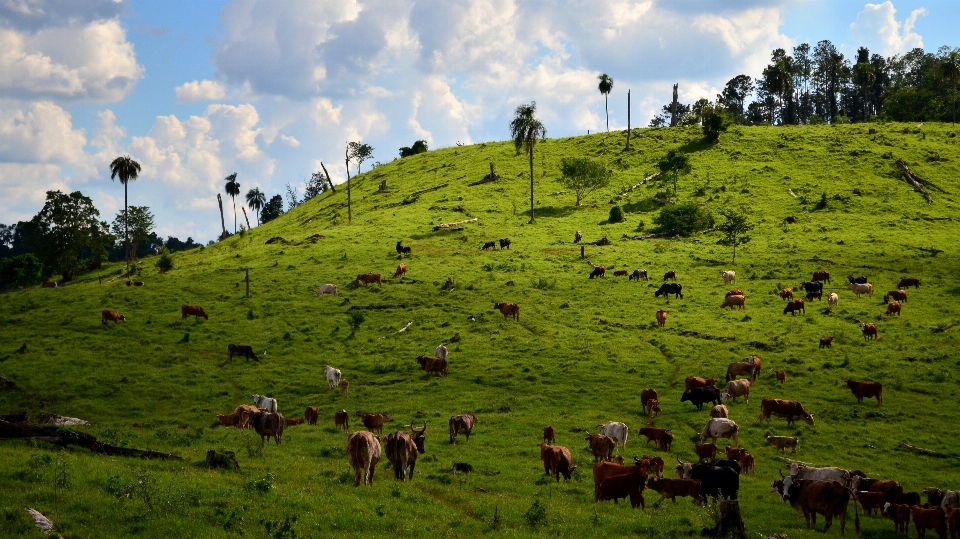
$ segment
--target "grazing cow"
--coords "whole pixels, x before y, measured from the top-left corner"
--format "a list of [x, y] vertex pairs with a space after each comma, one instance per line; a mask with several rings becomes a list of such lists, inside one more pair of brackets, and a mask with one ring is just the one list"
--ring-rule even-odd
[[946, 539], [947, 534], [946, 519], [946, 513], [942, 508], [938, 507], [926, 508], [915, 506], [912, 509], [911, 514], [917, 534], [917, 539], [924, 539], [925, 535], [927, 529], [935, 530], [940, 539]]
[[876, 339], [878, 336], [878, 332], [876, 324], [868, 323], [861, 323], [860, 326], [863, 335], [865, 339]]
[[789, 487], [789, 482], [795, 480], [800, 479], [816, 481], [823, 481], [832, 480], [837, 481], [844, 485], [850, 485], [852, 475], [850, 471], [835, 467], [825, 467], [819, 468], [792, 463], [789, 465], [790, 475], [784, 479], [785, 485]]
[[102, 325], [107, 325], [107, 321], [112, 321], [116, 323], [120, 321], [126, 321], [125, 316], [121, 314], [117, 311], [109, 310], [102, 310]]
[[836, 293], [830, 293], [827, 298], [828, 304], [829, 307], [834, 308], [832, 307], [837, 307], [838, 303], [839, 297]]
[[[601, 494], [609, 494], [609, 488], [605, 489], [606, 492], [601, 493], [601, 485], [606, 481], [614, 477], [623, 476], [637, 476], [642, 477], [644, 483], [649, 472], [649, 463], [641, 460], [634, 457], [634, 466], [629, 466], [608, 462], [600, 462], [593, 467], [593, 472], [595, 492], [595, 501], [600, 501], [604, 499], [613, 499], [610, 497], [601, 497]], [[639, 489], [642, 491], [642, 484]]]
[[645, 473], [652, 474], [658, 478], [662, 478], [665, 465], [664, 460], [658, 456], [651, 456], [643, 455], [639, 461], [639, 463], [634, 456], [636, 465], [647, 471]]
[[785, 381], [786, 375], [784, 371], [776, 371], [776, 378], [781, 384], [782, 385]]
[[544, 443], [553, 444], [555, 443], [555, 431], [552, 426], [548, 426], [543, 429], [543, 439]]
[[736, 278], [736, 272], [729, 270], [727, 271], [721, 271], [720, 273], [726, 284], [730, 284], [731, 282], [735, 282]]
[[515, 320], [515, 321], [519, 321], [519, 312], [520, 308], [518, 304], [508, 303], [501, 303], [495, 302], [493, 307], [501, 312], [505, 319], [512, 316]]
[[864, 398], [876, 398], [877, 400], [878, 406], [882, 405], [882, 384], [877, 382], [863, 382], [851, 380], [845, 380], [847, 385], [857, 399], [858, 403], [862, 403]]
[[252, 421], [253, 415], [262, 411], [256, 405], [239, 405], [235, 410], [234, 414], [238, 415], [238, 422], [237, 427], [242, 429], [247, 428], [253, 428]]
[[655, 427], [644, 427], [639, 430], [639, 433], [648, 439], [647, 445], [651, 441], [656, 442], [657, 447], [663, 450], [669, 451], [673, 440], [674, 436], [669, 430]]
[[703, 501], [701, 494], [702, 483], [698, 480], [692, 479], [673, 479], [655, 478], [651, 477], [648, 481], [647, 486], [661, 495], [661, 499], [654, 504], [656, 508], [663, 500], [669, 499], [676, 503], [676, 496], [689, 496], [693, 498], [695, 504], [700, 505]]
[[872, 514], [875, 509], [882, 510], [883, 506], [887, 503], [885, 494], [878, 492], [856, 492], [856, 498], [861, 507], [864, 514]]
[[502, 238], [498, 240], [500, 250], [506, 249], [510, 249], [511, 240], [508, 238]]
[[602, 425], [597, 425], [601, 429], [600, 433], [616, 440], [623, 450], [625, 450], [625, 445], [628, 437], [629, 429], [624, 423], [611, 421]]
[[230, 414], [218, 414], [217, 419], [221, 426], [227, 427], [234, 426], [238, 426], [239, 424], [240, 415], [235, 412]]
[[629, 280], [636, 280], [639, 282], [642, 278], [645, 282], [648, 280], [647, 269], [637, 269], [629, 276]]
[[898, 284], [897, 286], [900, 290], [910, 286], [914, 286], [915, 288], [919, 288], [920, 284], [919, 279], [915, 278], [903, 278]]
[[100, 261], [89, 261], [87, 265], [87, 269], [89, 270], [100, 269], [102, 268], [102, 262]]
[[644, 414], [648, 412], [648, 402], [654, 400], [658, 400], [658, 394], [656, 390], [652, 388], [646, 388], [641, 391], [640, 398]]
[[292, 426], [301, 425], [304, 423], [304, 419], [300, 418], [285, 418], [285, 425], [288, 426]]
[[285, 423], [284, 417], [280, 413], [268, 412], [258, 412], [251, 417], [251, 422], [257, 434], [261, 436], [262, 443], [267, 439], [274, 438], [278, 447], [282, 442], [282, 436]]
[[627, 270], [618, 270], [614, 272], [614, 276], [616, 277], [619, 276], [628, 276], [628, 274], [629, 274]]
[[252, 396], [255, 405], [260, 409], [273, 413], [277, 413], [277, 402], [275, 398], [271, 398], [264, 396], [256, 394]]
[[581, 231], [577, 230], [579, 231], [576, 231], [575, 236], [574, 243], [580, 243], [582, 240], [583, 235]]
[[712, 407], [710, 411], [710, 418], [728, 418], [729, 414], [728, 410], [726, 406], [722, 404], [717, 404]]
[[667, 319], [667, 313], [664, 309], [657, 310], [656, 316], [657, 322], [659, 327], [664, 327]]
[[598, 501], [613, 500], [617, 503], [619, 499], [629, 497], [631, 501], [631, 507], [634, 508], [640, 507], [645, 509], [645, 503], [641, 492], [645, 488], [646, 476], [641, 474], [630, 474], [628, 475], [617, 475], [604, 480], [599, 486], [597, 490]]
[[556, 446], [543, 443], [537, 445], [541, 448], [541, 459], [543, 463], [546, 474], [553, 475], [558, 483], [561, 473], [565, 479], [569, 480], [576, 466], [572, 465], [572, 456], [568, 448], [561, 446]]
[[348, 460], [355, 472], [355, 486], [372, 485], [376, 466], [380, 459], [382, 454], [380, 439], [370, 432], [358, 431], [351, 434], [348, 438], [346, 446], [346, 452]]
[[402, 481], [412, 480], [418, 455], [424, 453], [425, 433], [427, 426], [425, 422], [423, 428], [419, 431], [410, 426], [410, 433], [400, 431], [388, 435], [386, 442], [386, 450], [387, 458], [393, 466], [395, 479]]
[[653, 399], [648, 402], [649, 406], [648, 419], [648, 423], [652, 423], [661, 410], [658, 399]]
[[728, 307], [732, 310], [734, 306], [738, 306], [741, 310], [745, 308], [745, 297], [742, 295], [733, 295], [729, 296], [726, 296], [720, 308], [722, 309]]
[[726, 373], [726, 381], [730, 381], [736, 379], [737, 376], [745, 376], [749, 377], [754, 381], [756, 380], [757, 368], [756, 364], [752, 361], [734, 362], [729, 364]]
[[712, 462], [716, 461], [716, 456], [719, 448], [713, 443], [695, 444], [695, 452], [699, 458], [698, 463], [708, 460], [712, 463]]
[[475, 416], [470, 414], [463, 414], [451, 417], [449, 421], [450, 443], [454, 444], [458, 435], [461, 433], [465, 434], [467, 442], [469, 438], [476, 420]]
[[319, 415], [318, 412], [318, 408], [315, 406], [308, 406], [305, 410], [304, 414], [307, 424], [315, 426], [317, 423]]
[[444, 343], [442, 343], [436, 347], [434, 353], [434, 357], [443, 359], [447, 359], [448, 350]]
[[898, 481], [892, 480], [885, 480], [861, 477], [855, 474], [851, 479], [850, 488], [860, 495], [864, 493], [879, 494], [880, 498], [872, 496], [867, 499], [867, 503], [872, 503], [874, 508], [881, 508], [884, 502], [890, 502], [894, 503], [898, 502], [903, 494], [903, 487]]
[[779, 292], [779, 296], [784, 300], [793, 298], [793, 292], [791, 288], [784, 288]]
[[830, 283], [830, 273], [826, 271], [815, 271], [811, 280], [812, 281], [818, 281], [823, 282]]
[[398, 265], [394, 275], [393, 278], [401, 277], [405, 276], [407, 269], [406, 264], [402, 263]]
[[847, 277], [849, 285], [850, 284], [866, 284], [868, 281], [867, 277], [863, 276], [856, 277], [850, 276]]
[[[825, 518], [824, 532], [828, 531], [832, 523], [833, 517], [839, 517], [841, 532], [841, 536], [845, 533], [846, 511], [850, 500], [853, 496], [853, 492], [842, 483], [835, 481], [814, 481], [802, 479], [791, 481], [788, 487], [783, 480], [774, 482], [774, 490], [799, 513], [804, 515], [808, 528], [816, 530], [816, 515], [821, 513]], [[861, 533], [859, 517], [859, 513], [855, 510], [855, 523], [857, 535]]]
[[589, 446], [596, 462], [609, 461], [612, 459], [613, 453], [616, 447], [617, 443], [615, 439], [602, 434], [590, 434], [583, 439], [589, 442]]
[[675, 271], [669, 271], [664, 274], [663, 281], [672, 280], [676, 283], [676, 275]]
[[902, 504], [886, 503], [882, 510], [882, 515], [887, 517], [894, 521], [896, 531], [900, 533], [908, 534], [908, 529], [912, 506], [908, 504]]
[[715, 404], [720, 404], [720, 394], [718, 388], [714, 386], [704, 386], [685, 391], [681, 397], [680, 403], [689, 401], [696, 406], [698, 410], [702, 410], [703, 403], [711, 402]]
[[693, 479], [701, 482], [701, 494], [704, 498], [709, 496], [715, 499], [722, 497], [726, 499], [737, 499], [739, 488], [739, 479], [740, 469], [737, 462], [721, 459], [712, 464], [703, 463], [695, 465], [683, 464], [683, 479]]
[[790, 313], [792, 317], [797, 310], [805, 314], [804, 300], [798, 299], [788, 302], [783, 312], [784, 315]]
[[855, 292], [855, 293], [858, 298], [863, 294], [868, 294], [872, 299], [873, 295], [873, 288], [872, 284], [866, 283], [858, 284], [860, 283], [848, 283], [848, 288]]
[[742, 290], [740, 289], [729, 290], [725, 295], [725, 297], [735, 296], [740, 295], [738, 296], [743, 296], [744, 294]]
[[739, 427], [734, 421], [724, 418], [713, 418], [709, 420], [700, 434], [700, 443], [702, 444], [708, 437], [713, 439], [715, 444], [718, 438], [733, 438], [737, 447], [739, 447]]
[[42, 284], [42, 288], [57, 288], [57, 283], [49, 280], [45, 280]]
[[347, 411], [342, 409], [335, 413], [335, 425], [338, 430], [343, 429], [345, 433], [349, 427], [349, 415]]
[[358, 281], [365, 286], [370, 283], [374, 283], [378, 284], [378, 287], [382, 285], [382, 279], [380, 274], [372, 273], [367, 274], [357, 275], [356, 281]]
[[822, 291], [815, 291], [811, 292], [806, 293], [806, 298], [809, 302], [815, 299], [820, 300], [822, 300]]
[[743, 456], [747, 453], [746, 449], [730, 446], [729, 445], [725, 447], [725, 454], [727, 459], [735, 461], [739, 463]]
[[341, 371], [331, 366], [328, 365], [324, 367], [325, 375], [330, 389], [336, 389], [339, 385], [341, 377]]
[[893, 301], [888, 304], [886, 313], [884, 314], [888, 316], [895, 313], [899, 316], [901, 315], [901, 303], [898, 301]]
[[207, 320], [210, 319], [208, 315], [201, 306], [182, 305], [181, 310], [182, 315], [182, 319], [186, 319], [188, 316], [193, 315], [197, 319], [202, 316]]
[[685, 378], [685, 390], [689, 391], [690, 390], [700, 387], [711, 386], [715, 386], [717, 380], [710, 378], [705, 378], [693, 376], [689, 376]]
[[481, 250], [486, 250], [491, 248], [496, 249], [496, 242], [494, 241], [488, 241], [490, 242], [485, 242], [481, 248]]
[[448, 372], [448, 365], [446, 360], [442, 358], [432, 358], [421, 355], [416, 359], [424, 371], [428, 374], [433, 373], [437, 373], [442, 376], [446, 376]]
[[252, 359], [258, 361], [260, 358], [255, 354], [253, 348], [250, 346], [244, 345], [228, 344], [228, 360], [232, 360], [233, 356], [243, 356], [248, 360]]
[[670, 294], [674, 294], [676, 299], [677, 298], [683, 299], [682, 289], [682, 285], [674, 283], [664, 283], [655, 293], [655, 297], [663, 296], [667, 298]]
[[329, 294], [334, 296], [338, 296], [338, 290], [336, 285], [332, 284], [321, 284], [318, 288], [314, 293], [315, 296], [317, 296]]
[[769, 425], [771, 416], [782, 417], [786, 418], [789, 426], [799, 418], [811, 425], [815, 423], [812, 415], [807, 412], [799, 402], [795, 401], [768, 398], [764, 398], [761, 403], [761, 412], [756, 421], [767, 420]]
[[800, 282], [799, 289], [803, 291], [808, 293], [813, 292], [822, 292], [823, 288], [823, 283], [819, 281], [814, 281], [810, 282]]
[[596, 277], [604, 277], [606, 268], [602, 265], [597, 266], [596, 265], [590, 274], [588, 278], [592, 279]]
[[739, 462], [743, 474], [747, 474], [751, 472], [756, 473], [755, 468], [755, 459], [753, 455], [745, 451], [741, 455]]
[[737, 397], [743, 396], [745, 404], [749, 402], [749, 394], [751, 386], [751, 382], [748, 380], [732, 380], [727, 383], [725, 392], [721, 396], [721, 400], [723, 404], [726, 404], [729, 399], [731, 403], [735, 402]]
[[341, 379], [339, 385], [339, 387], [342, 393], [342, 396], [346, 398], [348, 396], [348, 392], [350, 384], [348, 380], [346, 379]]
[[382, 434], [382, 430], [385, 422], [392, 419], [389, 415], [381, 414], [369, 414], [358, 411], [356, 414], [360, 419], [364, 426], [368, 431], [372, 432], [376, 431], [378, 436]]
[[889, 302], [891, 298], [902, 303], [907, 301], [907, 294], [906, 290], [893, 290], [888, 292], [884, 295], [883, 300], [885, 302]]
[[792, 448], [791, 454], [796, 454], [798, 448], [799, 442], [798, 438], [783, 436], [766, 436], [766, 444], [772, 445], [776, 448], [776, 452], [781, 452], [785, 453], [786, 448]]
[[832, 336], [828, 337], [824, 337], [820, 339], [819, 343], [819, 347], [820, 349], [827, 348], [831, 348], [834, 338], [835, 337]]
[[753, 363], [755, 367], [755, 377], [754, 379], [760, 376], [762, 364], [760, 356], [753, 355], [745, 360]]
[[402, 245], [402, 241], [398, 241], [396, 245], [396, 252], [399, 254], [410, 254], [411, 252], [411, 247]]

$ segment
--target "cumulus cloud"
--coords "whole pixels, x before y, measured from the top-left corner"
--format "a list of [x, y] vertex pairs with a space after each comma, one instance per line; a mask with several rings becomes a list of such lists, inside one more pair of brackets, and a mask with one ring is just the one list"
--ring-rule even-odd
[[915, 48], [923, 48], [923, 37], [914, 31], [918, 17], [927, 15], [926, 8], [920, 8], [913, 10], [902, 23], [895, 18], [897, 11], [892, 2], [888, 0], [880, 4], [866, 4], [850, 27], [848, 33], [851, 38], [871, 47], [886, 56], [905, 53]]
[[291, 147], [295, 148], [300, 146], [300, 141], [292, 136], [284, 135], [280, 135], [281, 141]]
[[183, 103], [191, 103], [203, 100], [210, 101], [223, 99], [226, 95], [226, 91], [224, 87], [221, 83], [215, 81], [207, 80], [195, 81], [185, 83], [175, 88], [176, 97], [178, 102]]
[[51, 102], [35, 102], [20, 106], [13, 105], [0, 108], [0, 161], [20, 163], [77, 164], [87, 159], [83, 149], [86, 144], [86, 136], [82, 130], [73, 129], [71, 115], [63, 109]]

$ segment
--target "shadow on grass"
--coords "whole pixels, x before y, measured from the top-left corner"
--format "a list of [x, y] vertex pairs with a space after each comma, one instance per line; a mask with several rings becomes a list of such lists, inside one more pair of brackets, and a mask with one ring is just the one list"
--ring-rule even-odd
[[544, 207], [535, 208], [535, 218], [559, 218], [566, 217], [577, 211], [577, 207], [573, 206], [564, 206], [560, 207], [552, 206], [548, 206]]
[[650, 198], [624, 204], [621, 207], [625, 213], [647, 213], [657, 211], [663, 206]]

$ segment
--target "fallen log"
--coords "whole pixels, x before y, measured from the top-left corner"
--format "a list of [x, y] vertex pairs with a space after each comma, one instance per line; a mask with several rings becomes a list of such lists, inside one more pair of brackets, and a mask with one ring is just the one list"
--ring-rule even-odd
[[932, 205], [933, 202], [931, 194], [923, 188], [918, 181], [918, 179], [913, 175], [905, 162], [901, 158], [895, 163], [899, 166], [905, 177], [913, 186], [915, 190], [922, 194], [926, 197], [928, 205]]
[[56, 426], [48, 426], [24, 423], [11, 423], [4, 421], [0, 421], [0, 440], [20, 439], [27, 440], [38, 440], [63, 446], [75, 445], [86, 448], [95, 453], [112, 456], [120, 456], [139, 457], [151, 459], [156, 458], [163, 460], [171, 459], [176, 460], [184, 460], [178, 456], [154, 451], [117, 447], [100, 441], [92, 435]]
[[478, 218], [469, 219], [452, 223], [442, 223], [438, 225], [434, 226], [433, 230], [436, 231], [449, 228], [456, 227], [463, 224], [478, 221]]
[[349, 308], [348, 311], [355, 310], [361, 310], [365, 309], [376, 310], [398, 308], [406, 308], [407, 304], [382, 304], [380, 305], [354, 305]]
[[916, 453], [921, 454], [942, 458], [960, 459], [959, 457], [938, 452], [914, 446], [901, 441], [899, 444], [899, 448], [905, 450]]
[[669, 232], [664, 232], [662, 233], [653, 233], [644, 235], [634, 236], [629, 236], [625, 234], [623, 236], [624, 239], [641, 240], [658, 238], [665, 237], [670, 237], [674, 235]]

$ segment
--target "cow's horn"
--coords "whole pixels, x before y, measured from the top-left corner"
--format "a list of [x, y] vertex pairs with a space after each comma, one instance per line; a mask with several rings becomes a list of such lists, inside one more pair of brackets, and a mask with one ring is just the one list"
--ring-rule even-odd
[[781, 479], [785, 479], [786, 475], [785, 477], [784, 475], [778, 468], [778, 472], [781, 476]]
[[684, 464], [677, 456], [676, 459], [678, 462], [678, 464], [682, 465]]

